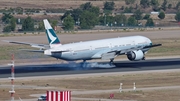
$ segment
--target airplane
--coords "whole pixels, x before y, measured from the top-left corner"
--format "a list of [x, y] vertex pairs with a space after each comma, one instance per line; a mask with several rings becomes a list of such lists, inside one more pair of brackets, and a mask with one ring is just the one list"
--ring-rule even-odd
[[130, 61], [134, 61], [145, 60], [145, 55], [148, 51], [150, 48], [160, 46], [163, 44], [152, 44], [151, 40], [149, 38], [142, 36], [133, 36], [121, 37], [105, 39], [88, 41], [82, 42], [71, 43], [65, 44], [61, 44], [61, 42], [57, 36], [55, 32], [51, 26], [47, 19], [45, 19], [43, 20], [46, 32], [47, 38], [49, 42], [49, 45], [41, 44], [37, 44], [24, 42], [14, 41], [7, 41], [7, 42], [16, 44], [20, 44], [29, 45], [32, 47], [39, 48], [39, 50], [34, 50], [24, 49], [24, 50], [32, 52], [37, 52], [44, 53], [44, 55], [47, 55], [55, 58], [64, 60], [69, 61], [83, 60], [84, 63], [87, 60], [97, 59], [110, 60], [110, 64], [113, 64], [114, 58], [115, 58], [120, 55], [127, 55], [127, 57]]

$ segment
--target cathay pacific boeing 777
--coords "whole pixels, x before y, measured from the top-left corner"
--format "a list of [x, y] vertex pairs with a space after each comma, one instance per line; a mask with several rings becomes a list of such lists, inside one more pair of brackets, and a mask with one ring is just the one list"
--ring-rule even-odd
[[110, 60], [111, 64], [113, 62], [114, 58], [120, 55], [127, 55], [127, 58], [132, 61], [144, 60], [145, 59], [145, 55], [151, 47], [161, 46], [161, 44], [155, 44], [153, 45], [150, 39], [146, 37], [142, 36], [134, 36], [122, 37], [106, 39], [97, 40], [81, 42], [65, 44], [61, 44], [61, 42], [58, 38], [48, 21], [47, 19], [43, 19], [46, 32], [49, 43], [49, 45], [39, 44], [28, 43], [24, 42], [12, 41], [7, 41], [10, 43], [20, 44], [29, 45], [32, 47], [39, 48], [39, 50], [28, 50], [26, 51], [38, 52], [42, 52], [46, 55], [59, 59], [67, 60], [68, 61], [80, 60], [87, 61], [85, 60], [100, 59], [106, 59]]

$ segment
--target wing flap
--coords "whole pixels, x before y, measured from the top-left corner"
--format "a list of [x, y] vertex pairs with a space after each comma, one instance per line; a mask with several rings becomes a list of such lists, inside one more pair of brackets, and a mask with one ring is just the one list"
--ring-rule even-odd
[[51, 53], [59, 53], [66, 52], [70, 52], [67, 50], [61, 50], [59, 51], [51, 51]]
[[105, 60], [115, 58], [116, 54], [116, 52], [109, 52], [111, 53], [106, 53], [102, 54], [101, 59]]

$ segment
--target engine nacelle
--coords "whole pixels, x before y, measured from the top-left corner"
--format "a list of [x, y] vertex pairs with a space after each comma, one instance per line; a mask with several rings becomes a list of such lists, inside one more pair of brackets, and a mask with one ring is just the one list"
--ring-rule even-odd
[[143, 54], [142, 50], [134, 50], [136, 51], [132, 51], [128, 53], [127, 54], [127, 58], [131, 61], [138, 61], [143, 59], [144, 57], [144, 52]]

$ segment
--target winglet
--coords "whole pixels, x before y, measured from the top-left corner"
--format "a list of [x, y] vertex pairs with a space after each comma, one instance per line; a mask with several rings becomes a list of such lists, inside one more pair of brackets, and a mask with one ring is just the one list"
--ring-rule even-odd
[[43, 20], [46, 31], [47, 36], [50, 46], [53, 44], [60, 44], [60, 41], [57, 36], [50, 24], [47, 19], [45, 19]]

